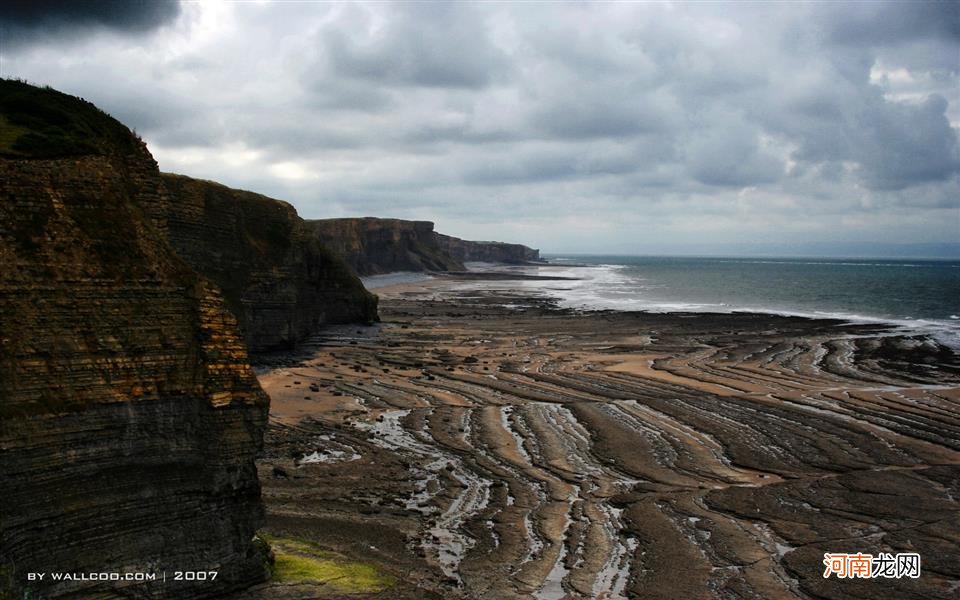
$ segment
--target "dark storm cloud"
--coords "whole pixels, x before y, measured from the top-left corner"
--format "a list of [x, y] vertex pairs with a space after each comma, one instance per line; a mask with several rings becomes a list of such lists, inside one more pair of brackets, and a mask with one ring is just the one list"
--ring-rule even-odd
[[582, 147], [541, 148], [505, 156], [499, 159], [487, 160], [482, 163], [465, 167], [462, 180], [470, 184], [491, 185], [522, 184], [612, 175], [620, 175], [633, 172], [640, 168], [640, 162], [630, 148], [610, 147], [593, 147], [586, 153]]
[[697, 136], [688, 145], [687, 163], [694, 178], [701, 183], [716, 186], [742, 187], [774, 182], [781, 178], [784, 172], [782, 161], [763, 151], [759, 145], [760, 132], [746, 125], [738, 124], [732, 118], [727, 120], [722, 127], [714, 128], [703, 135]]
[[931, 95], [921, 105], [879, 105], [866, 117], [860, 130], [858, 161], [863, 169], [866, 183], [874, 189], [900, 190], [920, 183], [943, 180], [960, 171], [960, 156], [956, 130], [950, 128], [945, 113], [947, 102], [941, 95]]
[[811, 165], [847, 162], [855, 163], [863, 184], [873, 190], [900, 190], [914, 185], [949, 180], [960, 171], [960, 161], [957, 131], [950, 123], [946, 113], [949, 106], [947, 99], [938, 93], [922, 94], [916, 102], [890, 101], [880, 88], [865, 77], [849, 78], [844, 74], [855, 69], [848, 63], [838, 68], [833, 54], [831, 67], [836, 77], [822, 77], [817, 81], [805, 81], [797, 88], [783, 90], [771, 99], [771, 105], [779, 104], [779, 110], [772, 110], [762, 120], [767, 129], [785, 135], [797, 144], [792, 159]]
[[960, 41], [960, 3], [952, 0], [944, 2], [927, 0], [905, 2], [851, 3], [827, 4], [824, 11], [817, 14], [817, 25], [826, 32], [828, 41], [836, 48], [858, 49], [868, 61], [871, 56], [881, 57], [887, 63], [917, 68], [945, 70], [956, 74], [960, 67], [957, 46]]
[[868, 2], [827, 4], [821, 16], [833, 43], [862, 46], [899, 44], [919, 39], [929, 41], [932, 37], [955, 41], [960, 40], [960, 4], [955, 1], [918, 0], [906, 2]]
[[384, 90], [372, 89], [368, 86], [345, 80], [336, 85], [329, 85], [327, 81], [313, 86], [313, 97], [306, 102], [306, 107], [321, 111], [337, 110], [342, 111], [375, 112], [382, 112], [395, 104], [392, 95]]
[[476, 144], [499, 143], [519, 140], [524, 138], [523, 133], [504, 129], [485, 131], [475, 131], [458, 124], [443, 125], [431, 124], [416, 125], [408, 131], [401, 133], [398, 139], [402, 144], [421, 145], [447, 143]]
[[485, 34], [481, 15], [470, 5], [455, 3], [413, 3], [393, 8], [381, 30], [373, 30], [369, 21], [361, 16], [324, 30], [321, 37], [322, 51], [336, 74], [341, 78], [366, 80], [389, 85], [406, 85], [445, 88], [479, 88], [488, 85], [494, 77], [506, 69], [509, 64]]
[[619, 138], [624, 137], [633, 137], [639, 134], [664, 130], [666, 115], [660, 114], [655, 107], [640, 106], [642, 99], [635, 96], [627, 98], [596, 98], [570, 97], [555, 103], [546, 103], [533, 117], [532, 122], [537, 129], [552, 137], [564, 139], [587, 139], [601, 137]]
[[[24, 32], [70, 27], [89, 33], [82, 41], [63, 34], [4, 52], [4, 73], [59, 87], [92, 100], [143, 134], [163, 167], [292, 200], [309, 217], [381, 214], [459, 224], [459, 232], [483, 237], [517, 235], [542, 247], [591, 236], [626, 244], [640, 232], [649, 240], [767, 235], [783, 229], [801, 237], [854, 228], [866, 237], [956, 237], [957, 184], [960, 177], [957, 2], [727, 3], [300, 3], [123, 4], [119, 12], [54, 17], [25, 13], [13, 19]], [[105, 30], [138, 31], [172, 22], [132, 45], [128, 37], [104, 34]]]
[[150, 30], [173, 21], [180, 13], [180, 0], [6, 0], [0, 13], [0, 22], [6, 42], [12, 44], [24, 44], [34, 41], [40, 41], [50, 35], [71, 34], [98, 28], [129, 32], [141, 32]]

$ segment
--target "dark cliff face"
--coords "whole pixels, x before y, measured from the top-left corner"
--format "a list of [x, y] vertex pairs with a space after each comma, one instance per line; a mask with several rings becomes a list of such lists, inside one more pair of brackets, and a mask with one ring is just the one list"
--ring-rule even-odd
[[292, 346], [316, 330], [323, 323], [369, 322], [376, 319], [376, 298], [368, 292], [339, 256], [324, 248], [289, 204], [254, 193], [232, 189], [216, 183], [166, 173], [162, 177], [171, 201], [152, 213], [176, 252], [198, 271], [212, 280], [222, 289], [231, 309], [237, 317], [250, 350], [255, 352]]
[[435, 234], [437, 245], [452, 257], [463, 262], [487, 262], [517, 264], [540, 260], [539, 251], [520, 244], [482, 241], [467, 241], [454, 237], [441, 234]]
[[437, 246], [432, 222], [372, 218], [359, 218], [329, 219], [307, 221], [308, 226], [320, 242], [341, 256], [354, 271], [362, 275], [368, 275], [402, 271], [440, 271], [463, 270], [462, 262], [455, 259]]
[[401, 271], [461, 271], [465, 268], [463, 263], [472, 261], [521, 263], [539, 259], [539, 251], [521, 245], [496, 242], [472, 242], [436, 233], [432, 222], [364, 217], [306, 221], [310, 230], [326, 246], [340, 255], [360, 275], [370, 275]]
[[[145, 205], [168, 202], [155, 163], [138, 139], [117, 135], [119, 124], [90, 106], [60, 93], [4, 81], [0, 83], [0, 266], [0, 596], [26, 598], [68, 595], [199, 598], [226, 593], [265, 579], [264, 555], [252, 538], [263, 518], [253, 458], [261, 443], [269, 405], [249, 366], [243, 340], [218, 288], [181, 261], [145, 213]], [[78, 582], [27, 581], [27, 572], [66, 572], [167, 572], [167, 582]], [[200, 584], [172, 582], [174, 570], [217, 570], [217, 579]], [[32, 116], [9, 109], [8, 99], [32, 97]], [[56, 140], [75, 135], [77, 143], [63, 147]], [[36, 134], [21, 144], [25, 132]]]

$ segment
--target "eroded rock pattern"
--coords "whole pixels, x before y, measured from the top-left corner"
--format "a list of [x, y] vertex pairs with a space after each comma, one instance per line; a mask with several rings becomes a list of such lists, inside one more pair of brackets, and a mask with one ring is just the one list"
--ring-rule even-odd
[[[577, 314], [556, 309], [542, 299], [477, 291], [461, 294], [435, 291], [427, 295], [387, 297], [382, 303], [382, 328], [345, 331], [315, 339], [312, 352], [296, 360], [279, 358], [260, 379], [274, 400], [274, 419], [262, 467], [269, 528], [309, 536], [337, 548], [390, 566], [409, 582], [444, 597], [495, 598], [956, 598], [960, 576], [960, 379], [956, 355], [932, 342], [871, 326], [762, 315]], [[921, 579], [844, 580], [823, 578], [823, 552], [919, 552], [924, 563]]]

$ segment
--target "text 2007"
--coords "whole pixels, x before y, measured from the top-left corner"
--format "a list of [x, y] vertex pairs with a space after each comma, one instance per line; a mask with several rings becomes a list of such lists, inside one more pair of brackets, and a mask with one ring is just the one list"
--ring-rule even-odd
[[174, 571], [174, 581], [212, 581], [217, 577], [218, 571]]

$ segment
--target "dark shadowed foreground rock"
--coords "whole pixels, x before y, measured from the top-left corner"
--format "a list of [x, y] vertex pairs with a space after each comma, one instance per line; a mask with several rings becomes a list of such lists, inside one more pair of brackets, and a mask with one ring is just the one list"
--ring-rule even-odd
[[216, 283], [223, 291], [231, 310], [238, 318], [249, 348], [253, 352], [288, 347], [304, 339], [324, 323], [370, 322], [376, 319], [376, 298], [367, 291], [341, 258], [326, 248], [310, 232], [291, 204], [250, 192], [232, 189], [219, 184], [178, 175], [163, 174], [163, 179], [171, 201], [158, 209], [156, 215], [172, 246], [189, 264]]
[[539, 251], [522, 245], [497, 242], [473, 242], [436, 233], [432, 222], [365, 217], [305, 221], [313, 234], [326, 246], [341, 256], [360, 275], [369, 275], [403, 271], [464, 271], [464, 262], [474, 261], [516, 263], [539, 260]]
[[[0, 597], [111, 597], [196, 598], [228, 593], [265, 579], [265, 557], [252, 537], [263, 519], [259, 485], [253, 461], [266, 423], [268, 400], [253, 377], [239, 330], [218, 289], [179, 259], [144, 211], [168, 202], [156, 165], [140, 141], [93, 106], [60, 93], [3, 80], [0, 91], [0, 324]], [[149, 573], [158, 577], [155, 582], [95, 581], [51, 582], [52, 573]], [[216, 579], [202, 583], [173, 581], [177, 570], [217, 571]], [[30, 572], [47, 573], [42, 582], [27, 580]]]

